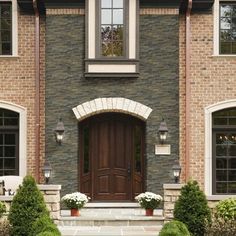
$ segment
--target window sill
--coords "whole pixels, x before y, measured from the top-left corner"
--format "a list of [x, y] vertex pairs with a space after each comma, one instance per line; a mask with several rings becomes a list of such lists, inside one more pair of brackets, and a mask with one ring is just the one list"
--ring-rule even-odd
[[113, 78], [111, 77], [120, 78], [135, 78], [139, 77], [139, 73], [121, 73], [123, 72], [119, 73], [104, 73], [100, 72], [102, 73], [84, 73], [84, 76], [87, 78], [91, 77], [92, 78], [101, 78], [99, 77], [108, 78]]
[[209, 195], [211, 196], [207, 196], [207, 200], [212, 201], [217, 201], [226, 199], [231, 198], [235, 198], [236, 196], [236, 195]]
[[0, 59], [17, 59], [21, 57], [17, 55], [0, 55]]

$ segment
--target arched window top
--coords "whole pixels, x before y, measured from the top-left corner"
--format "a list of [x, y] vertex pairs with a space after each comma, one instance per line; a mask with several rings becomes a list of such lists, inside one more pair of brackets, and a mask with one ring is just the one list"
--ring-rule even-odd
[[236, 107], [232, 107], [234, 108], [229, 108], [217, 111], [212, 114], [212, 118], [213, 127], [216, 126], [236, 126]]
[[0, 108], [0, 128], [4, 128], [5, 126], [5, 128], [10, 126], [13, 127], [18, 127], [19, 125], [19, 113], [6, 109]]

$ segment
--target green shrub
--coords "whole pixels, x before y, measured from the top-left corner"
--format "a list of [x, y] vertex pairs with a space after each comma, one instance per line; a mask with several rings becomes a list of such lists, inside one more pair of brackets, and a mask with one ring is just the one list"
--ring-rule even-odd
[[186, 224], [187, 227], [191, 234], [195, 236], [203, 236], [205, 232], [206, 228], [206, 226], [211, 220], [211, 213], [209, 208], [207, 204], [206, 196], [205, 195], [200, 189], [197, 182], [195, 181], [189, 181], [181, 190], [181, 194], [175, 205], [174, 210], [174, 216], [175, 220], [178, 220]]
[[50, 218], [49, 215], [41, 215], [33, 224], [33, 229], [34, 235], [44, 232], [49, 232], [53, 233], [58, 236], [61, 235], [60, 232], [57, 227], [54, 223]]
[[225, 221], [232, 220], [236, 220], [236, 198], [231, 198], [223, 200], [222, 200], [217, 204], [216, 209], [216, 217], [223, 219]]
[[160, 233], [159, 232], [159, 236], [190, 236], [190, 234], [185, 224], [179, 221], [174, 220], [170, 222], [165, 224], [162, 229]]
[[11, 206], [8, 218], [12, 226], [11, 233], [12, 236], [30, 236], [35, 235], [32, 227], [34, 222], [42, 215], [48, 215], [49, 213], [46, 208], [42, 193], [40, 191], [37, 187], [36, 183], [33, 177], [29, 176], [26, 176], [23, 181], [23, 184], [19, 188], [16, 194], [13, 199], [12, 206]]
[[0, 219], [6, 211], [6, 207], [4, 203], [0, 201]]
[[207, 228], [206, 234], [204, 235], [209, 236], [235, 236], [236, 234], [236, 221], [234, 220], [229, 220], [225, 221], [219, 218], [214, 217], [211, 223]]
[[11, 227], [8, 220], [4, 219], [1, 219], [0, 222], [0, 236], [10, 236], [10, 231]]

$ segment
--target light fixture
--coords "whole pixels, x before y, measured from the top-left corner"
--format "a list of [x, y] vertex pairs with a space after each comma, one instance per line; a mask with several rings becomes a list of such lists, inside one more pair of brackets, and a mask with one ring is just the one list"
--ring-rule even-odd
[[175, 183], [179, 183], [180, 176], [181, 172], [181, 166], [180, 166], [178, 161], [176, 161], [172, 168], [174, 177]]
[[158, 131], [160, 140], [161, 143], [163, 144], [167, 138], [168, 130], [166, 123], [164, 120], [164, 118], [160, 124]]
[[49, 182], [49, 180], [51, 176], [52, 169], [49, 162], [45, 162], [44, 167], [42, 168], [45, 179], [45, 183], [48, 184]]
[[55, 130], [54, 129], [56, 141], [59, 145], [61, 145], [63, 137], [64, 137], [64, 133], [65, 129], [64, 130], [64, 125], [61, 118], [60, 118], [57, 124], [57, 126]]

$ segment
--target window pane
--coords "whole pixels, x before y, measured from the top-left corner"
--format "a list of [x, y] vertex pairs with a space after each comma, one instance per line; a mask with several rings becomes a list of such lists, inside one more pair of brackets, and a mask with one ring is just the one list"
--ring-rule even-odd
[[9, 117], [7, 118], [11, 117], [18, 118], [19, 116], [20, 115], [16, 112], [15, 112], [8, 110], [4, 110], [4, 117]]
[[103, 42], [102, 45], [102, 55], [105, 56], [113, 56], [112, 45], [112, 43], [108, 41], [109, 42]]
[[5, 170], [3, 174], [4, 175], [16, 175], [19, 173], [15, 170]]
[[123, 0], [113, 0], [113, 8], [123, 8]]
[[3, 134], [0, 134], [0, 145], [3, 145]]
[[112, 3], [111, 5], [112, 1], [113, 0], [102, 0], [101, 3], [101, 7], [104, 8], [112, 8]]
[[7, 126], [17, 126], [18, 124], [18, 118], [6, 118], [4, 121], [4, 125]]
[[17, 144], [15, 142], [15, 134], [5, 134], [5, 145], [13, 144]]
[[227, 159], [225, 158], [217, 158], [216, 161], [216, 168], [219, 169], [226, 169], [227, 167]]
[[113, 52], [114, 56], [122, 56], [123, 54], [123, 42], [121, 41], [114, 41], [113, 44]]
[[221, 42], [221, 45], [220, 50], [222, 54], [230, 54], [231, 52], [231, 43], [229, 42]]
[[121, 9], [117, 10], [113, 10], [113, 24], [123, 24], [123, 10]]
[[1, 38], [2, 42], [8, 42], [8, 44], [11, 40], [11, 31], [7, 30], [2, 30], [1, 33]]
[[232, 21], [231, 23], [231, 18], [221, 18], [221, 27], [220, 25], [221, 29], [231, 29], [231, 25]]
[[4, 155], [5, 153], [5, 157], [15, 157], [16, 156], [15, 153], [15, 146], [5, 146], [4, 150], [5, 148], [4, 152], [5, 151]]
[[220, 35], [221, 41], [230, 41], [231, 39], [231, 31], [229, 30], [221, 30]]
[[11, 43], [3, 43], [2, 46], [2, 54], [6, 55], [10, 55], [11, 53]]
[[214, 118], [214, 125], [227, 125], [227, 118]]
[[113, 35], [112, 34], [113, 40], [118, 41], [124, 40], [123, 39], [123, 26], [116, 26], [116, 25], [112, 27]]
[[[230, 118], [229, 121], [229, 125], [236, 125], [236, 118]], [[236, 48], [236, 43], [235, 45], [235, 50]]]
[[216, 156], [227, 156], [227, 146], [223, 145], [219, 146], [217, 146], [216, 149]]
[[225, 133], [217, 133], [216, 136], [216, 144], [224, 144], [225, 142], [225, 140], [227, 137]]
[[103, 25], [101, 29], [101, 38], [102, 42], [111, 41], [112, 39], [112, 29], [111, 25]]
[[236, 181], [236, 170], [229, 170], [229, 181]]
[[0, 157], [3, 157], [3, 148], [4, 147], [0, 146]]
[[234, 193], [235, 195], [236, 191], [236, 182], [232, 182], [228, 184], [228, 193]]
[[229, 160], [229, 164], [228, 168], [231, 169], [236, 169], [236, 158], [230, 158]]
[[4, 169], [15, 169], [15, 158], [8, 158], [6, 159], [5, 157], [4, 162]]
[[107, 10], [102, 10], [101, 20], [101, 24], [111, 24], [112, 22], [112, 11], [110, 10], [105, 9]]
[[225, 170], [216, 170], [216, 180], [219, 181], [227, 181], [227, 171]]
[[229, 148], [229, 156], [236, 156], [236, 145], [230, 145]]
[[0, 169], [3, 169], [3, 158], [0, 158]]
[[1, 22], [1, 28], [2, 30], [6, 30], [10, 31], [11, 29], [11, 19], [2, 19]]
[[216, 185], [216, 193], [227, 193], [227, 183], [225, 182], [217, 182]]
[[221, 12], [221, 16], [226, 17], [227, 17], [231, 16], [231, 12], [232, 10], [231, 6], [227, 5], [221, 5], [221, 9], [220, 7]]

